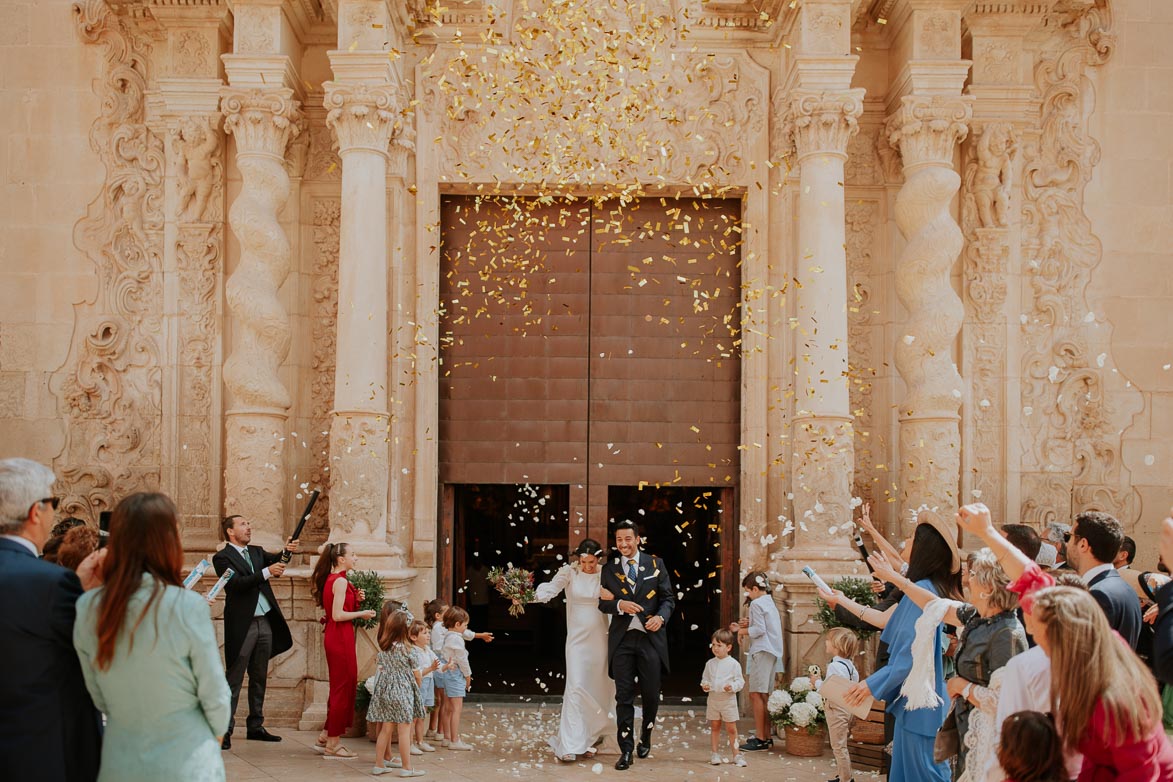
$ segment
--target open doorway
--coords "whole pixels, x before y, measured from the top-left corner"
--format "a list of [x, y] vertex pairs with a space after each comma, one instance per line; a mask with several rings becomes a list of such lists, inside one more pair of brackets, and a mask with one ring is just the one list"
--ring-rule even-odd
[[736, 614], [737, 586], [737, 525], [732, 506], [733, 491], [729, 489], [669, 486], [662, 487], [610, 486], [608, 490], [608, 516], [611, 524], [625, 520], [635, 521], [641, 529], [644, 550], [663, 559], [670, 572], [677, 596], [673, 617], [666, 627], [671, 655], [672, 673], [662, 682], [665, 699], [697, 698], [699, 675], [710, 655], [709, 639], [716, 629], [729, 623]]
[[569, 529], [569, 487], [565, 485], [532, 486], [527, 484], [458, 484], [449, 487], [452, 492], [454, 530], [453, 543], [452, 603], [470, 611], [470, 630], [495, 633], [493, 643], [472, 642], [469, 646], [474, 679], [469, 698], [531, 698], [552, 693], [561, 695], [564, 674], [565, 610], [561, 600], [527, 606], [524, 614], [515, 618], [508, 613], [510, 605], [486, 580], [491, 567], [520, 567], [534, 572], [536, 584], [550, 579], [567, 560]]

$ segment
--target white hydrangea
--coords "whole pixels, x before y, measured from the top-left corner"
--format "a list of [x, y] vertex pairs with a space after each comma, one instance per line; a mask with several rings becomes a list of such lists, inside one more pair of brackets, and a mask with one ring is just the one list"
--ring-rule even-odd
[[805, 703], [809, 704], [819, 709], [823, 709], [823, 698], [819, 693], [812, 690], [813, 691], [808, 692], [805, 698]]
[[791, 684], [789, 689], [795, 693], [806, 693], [812, 689], [811, 683], [808, 677], [797, 677]]
[[818, 709], [814, 706], [808, 703], [794, 703], [790, 709], [790, 718], [793, 724], [798, 727], [806, 727], [816, 720], [818, 716]]
[[767, 703], [767, 708], [769, 713], [774, 714], [781, 713], [791, 705], [793, 701], [789, 693], [783, 690], [774, 690], [769, 697]]

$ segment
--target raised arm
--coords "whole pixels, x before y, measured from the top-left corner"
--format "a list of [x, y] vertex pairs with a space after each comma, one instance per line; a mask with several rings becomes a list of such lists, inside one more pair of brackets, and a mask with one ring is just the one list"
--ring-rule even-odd
[[[869, 557], [869, 561], [872, 566], [876, 577], [894, 585], [899, 589], [923, 610], [930, 601], [938, 599], [938, 595], [920, 586], [903, 576], [893, 567], [891, 562], [879, 552], [873, 552]], [[965, 624], [957, 614], [957, 609], [967, 604], [950, 600], [948, 608], [944, 616], [944, 622], [956, 626], [961, 626]]]
[[980, 538], [991, 550], [1012, 583], [1018, 580], [1028, 568], [1034, 565], [1033, 561], [1007, 541], [994, 525], [988, 508], [981, 502], [960, 507], [956, 516], [957, 525], [963, 530]]
[[535, 596], [531, 602], [538, 603], [546, 603], [562, 593], [568, 586], [573, 575], [573, 569], [571, 565], [563, 565], [549, 581], [539, 584], [535, 590]]
[[819, 589], [817, 595], [833, 608], [839, 606], [850, 612], [852, 616], [864, 623], [878, 629], [885, 628], [897, 604], [893, 604], [884, 610], [864, 606], [849, 598], [839, 590], [829, 592]]
[[900, 552], [877, 530], [871, 521], [870, 516], [870, 503], [865, 503], [861, 509], [861, 517], [859, 521], [859, 525], [871, 538], [876, 548], [882, 551], [894, 561], [899, 561], [901, 558]]

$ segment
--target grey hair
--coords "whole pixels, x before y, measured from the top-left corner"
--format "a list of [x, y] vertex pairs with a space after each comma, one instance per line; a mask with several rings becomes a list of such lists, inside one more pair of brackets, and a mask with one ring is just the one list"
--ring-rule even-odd
[[51, 495], [56, 476], [51, 469], [35, 461], [22, 458], [0, 459], [0, 534], [5, 535], [17, 534], [23, 529], [31, 507], [39, 501]]
[[996, 608], [1001, 612], [1015, 610], [1019, 605], [1018, 594], [1008, 591], [1009, 580], [1008, 575], [998, 563], [996, 556], [989, 548], [984, 548], [971, 555], [970, 582], [989, 592], [988, 602], [992, 608]]

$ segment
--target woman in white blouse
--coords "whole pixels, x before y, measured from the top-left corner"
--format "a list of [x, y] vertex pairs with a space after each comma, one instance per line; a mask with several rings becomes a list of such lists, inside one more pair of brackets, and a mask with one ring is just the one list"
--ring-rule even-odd
[[607, 672], [607, 638], [609, 618], [598, 610], [602, 546], [594, 539], [586, 539], [576, 548], [577, 562], [563, 566], [551, 580], [537, 586], [534, 602], [546, 603], [564, 591], [567, 604], [566, 675], [559, 732], [548, 741], [559, 760], [571, 763], [580, 756], [591, 757], [599, 750], [614, 752], [618, 749], [609, 745], [615, 742], [615, 687]]

